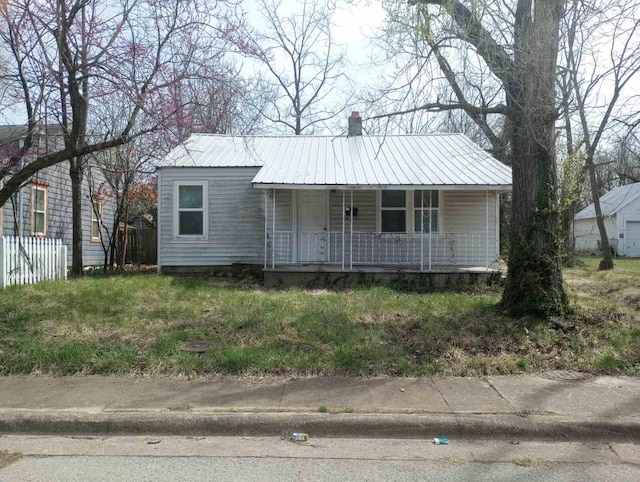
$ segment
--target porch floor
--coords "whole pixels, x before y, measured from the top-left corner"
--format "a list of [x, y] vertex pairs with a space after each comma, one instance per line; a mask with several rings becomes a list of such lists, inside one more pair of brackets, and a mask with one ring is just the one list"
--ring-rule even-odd
[[484, 266], [439, 265], [429, 270], [427, 268], [420, 270], [420, 265], [403, 265], [399, 266], [393, 265], [376, 266], [368, 265], [354, 265], [352, 270], [347, 267], [343, 270], [341, 264], [314, 263], [302, 263], [298, 264], [276, 265], [275, 268], [268, 267], [263, 269], [264, 272], [305, 272], [328, 273], [419, 273], [427, 274], [430, 273], [436, 274], [451, 273], [500, 273], [500, 268], [488, 268]]

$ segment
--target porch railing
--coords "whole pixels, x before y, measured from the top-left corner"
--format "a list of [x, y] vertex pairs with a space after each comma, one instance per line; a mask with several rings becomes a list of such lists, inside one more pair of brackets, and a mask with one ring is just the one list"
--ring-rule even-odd
[[[428, 234], [412, 233], [334, 232], [307, 232], [275, 231], [267, 251], [268, 263], [272, 260], [277, 264], [316, 263], [338, 264], [377, 265], [422, 266], [424, 270], [435, 265], [466, 266], [491, 266], [495, 262], [489, 253], [495, 251], [495, 244], [489, 249], [485, 232], [445, 232]], [[352, 252], [353, 261], [350, 257]]]

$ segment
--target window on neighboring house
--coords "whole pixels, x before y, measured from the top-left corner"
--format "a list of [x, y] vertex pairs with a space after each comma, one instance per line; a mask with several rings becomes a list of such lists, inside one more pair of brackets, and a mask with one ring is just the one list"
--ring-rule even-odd
[[[415, 232], [422, 232], [426, 233], [438, 231], [439, 221], [439, 191], [435, 190], [426, 190], [422, 191], [414, 191], [414, 222]], [[423, 213], [423, 217], [421, 220], [421, 211]]]
[[205, 182], [183, 182], [181, 183], [176, 183], [176, 234], [179, 236], [198, 236], [202, 237], [207, 235], [206, 214], [207, 200], [207, 191]]
[[47, 236], [48, 198], [48, 188], [46, 185], [33, 183], [31, 187], [31, 235], [36, 236]]
[[407, 216], [407, 198], [406, 191], [381, 191], [381, 232], [399, 233], [406, 232]]
[[103, 202], [94, 200], [92, 201], [91, 220], [91, 242], [101, 242], [101, 222], [103, 214]]

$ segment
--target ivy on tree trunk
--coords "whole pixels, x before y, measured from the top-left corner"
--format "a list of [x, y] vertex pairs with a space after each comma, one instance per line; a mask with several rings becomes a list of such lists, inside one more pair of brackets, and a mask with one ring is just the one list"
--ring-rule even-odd
[[509, 271], [501, 305], [510, 314], [530, 314], [542, 316], [563, 315], [567, 311], [568, 301], [563, 284], [560, 257], [559, 217], [555, 149], [556, 100], [555, 96], [556, 66], [559, 38], [559, 24], [563, 10], [563, 2], [559, 0], [539, 0], [532, 6], [531, 0], [519, 0], [515, 15], [513, 81], [506, 85], [507, 97], [507, 115], [510, 121], [511, 131], [513, 190], [513, 201], [510, 240]]
[[568, 300], [564, 289], [561, 270], [554, 131], [557, 116], [555, 90], [560, 21], [564, 6], [564, 0], [518, 0], [514, 14], [513, 46], [505, 48], [482, 23], [472, 2], [457, 0], [409, 0], [410, 4], [433, 5], [441, 7], [440, 13], [451, 16], [458, 39], [471, 44], [503, 86], [507, 103], [506, 118], [509, 128], [513, 182], [509, 264], [507, 280], [501, 303], [503, 309], [513, 315], [525, 314], [544, 317], [565, 314], [568, 309]]

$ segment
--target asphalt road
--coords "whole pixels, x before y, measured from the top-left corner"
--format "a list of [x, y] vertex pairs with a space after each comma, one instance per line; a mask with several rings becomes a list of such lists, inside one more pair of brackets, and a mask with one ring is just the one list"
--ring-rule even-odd
[[436, 446], [425, 440], [313, 439], [304, 444], [282, 441], [277, 438], [211, 437], [173, 437], [165, 438], [143, 437], [67, 437], [1, 436], [0, 449], [23, 453], [22, 458], [0, 470], [0, 481], [125, 481], [298, 480], [357, 480], [404, 481], [419, 480], [456, 481], [573, 481], [605, 480], [640, 481], [640, 447], [632, 444], [594, 444], [503, 441], [453, 441], [447, 446]]

